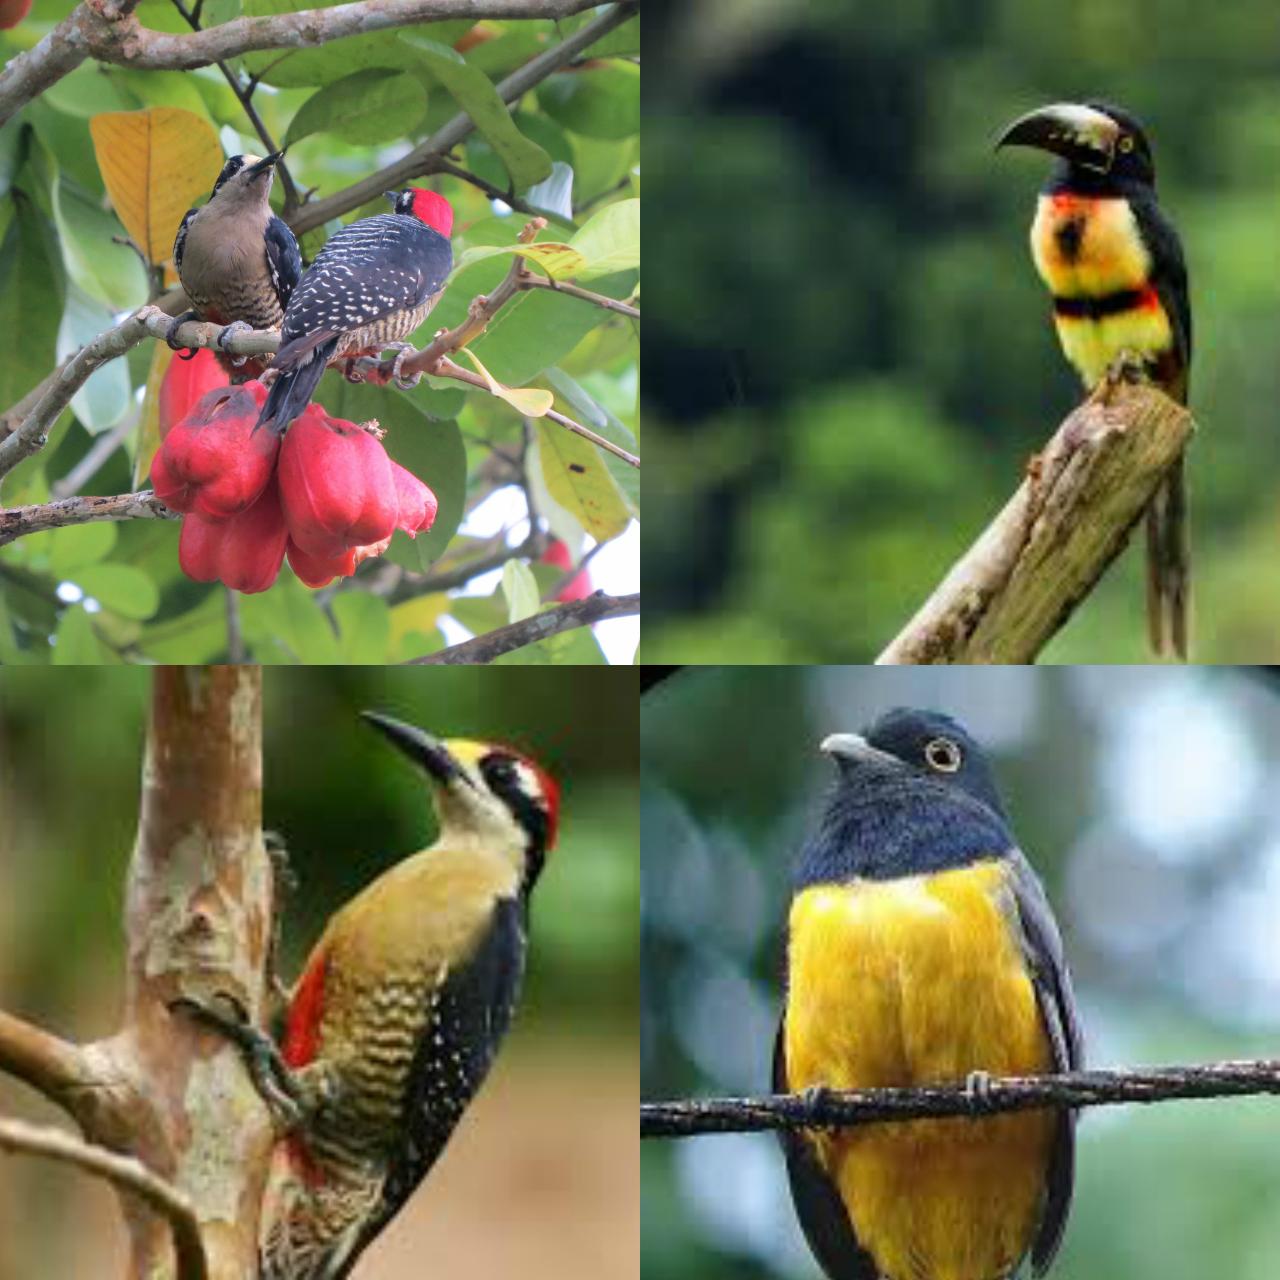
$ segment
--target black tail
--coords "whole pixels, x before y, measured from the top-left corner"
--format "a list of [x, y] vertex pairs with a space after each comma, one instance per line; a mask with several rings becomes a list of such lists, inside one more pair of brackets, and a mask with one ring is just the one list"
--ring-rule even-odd
[[1190, 556], [1186, 483], [1183, 459], [1179, 459], [1166, 473], [1147, 511], [1148, 557], [1148, 624], [1151, 646], [1157, 656], [1187, 660], [1189, 647]]
[[338, 338], [334, 337], [307, 351], [295, 365], [281, 371], [269, 391], [267, 399], [259, 415], [256, 426], [270, 425], [277, 434], [282, 434], [291, 422], [300, 415], [309, 403], [338, 343]]

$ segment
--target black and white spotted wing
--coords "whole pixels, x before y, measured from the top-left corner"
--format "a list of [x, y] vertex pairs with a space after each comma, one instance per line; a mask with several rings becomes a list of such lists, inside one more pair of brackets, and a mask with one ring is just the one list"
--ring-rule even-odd
[[[526, 907], [523, 899], [507, 898], [498, 900], [490, 929], [467, 964], [448, 975], [438, 991], [411, 1073], [413, 1085], [405, 1106], [405, 1143], [386, 1176], [379, 1210], [366, 1225], [359, 1243], [350, 1256], [350, 1264], [400, 1209], [442, 1153], [455, 1127], [485, 1079], [511, 1021], [523, 978], [526, 949]], [[334, 1280], [348, 1273], [336, 1272]]]
[[331, 336], [353, 331], [387, 316], [414, 309], [441, 290], [453, 265], [451, 241], [413, 216], [384, 214], [357, 221], [342, 229], [326, 243], [294, 292], [284, 318], [281, 350], [276, 363], [286, 363], [290, 344], [304, 339], [309, 348]]
[[302, 262], [299, 246], [291, 229], [278, 216], [272, 215], [268, 222], [265, 236], [267, 261], [272, 284], [283, 308], [287, 308], [288, 303], [302, 276]]

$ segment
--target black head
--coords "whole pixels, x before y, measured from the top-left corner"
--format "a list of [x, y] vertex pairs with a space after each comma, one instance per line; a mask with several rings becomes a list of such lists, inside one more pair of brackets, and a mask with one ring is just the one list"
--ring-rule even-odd
[[230, 184], [230, 189], [269, 192], [275, 167], [284, 154], [282, 150], [262, 158], [249, 155], [238, 155], [230, 157], [225, 164], [211, 192], [211, 199]]
[[1093, 175], [1103, 175], [1112, 180], [1155, 184], [1155, 169], [1150, 144], [1140, 120], [1122, 108], [1096, 100], [1083, 103], [1059, 103], [1040, 108], [1019, 118], [1007, 127], [997, 142], [997, 148], [1014, 145], [1034, 147], [1058, 155], [1070, 169]]
[[832, 734], [823, 741], [822, 749], [838, 767], [838, 777], [819, 828], [802, 852], [797, 881], [802, 885], [860, 877], [889, 878], [932, 872], [1003, 854], [1014, 843], [991, 771], [982, 750], [964, 728], [944, 714], [899, 708], [878, 719], [864, 734]]

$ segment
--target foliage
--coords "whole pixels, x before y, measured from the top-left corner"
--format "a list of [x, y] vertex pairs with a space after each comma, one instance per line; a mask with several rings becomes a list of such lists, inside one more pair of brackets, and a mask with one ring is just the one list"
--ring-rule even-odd
[[[1274, 574], [1280, 436], [1274, 425], [1280, 293], [1274, 250], [1280, 63], [1270, 7], [1258, 0], [1202, 12], [1175, 0], [1136, 5], [991, 3], [966, 6], [916, 0], [897, 6], [757, 6], [751, 39], [711, 45], [666, 73], [645, 124], [655, 182], [648, 195], [665, 239], [650, 289], [659, 325], [648, 333], [645, 386], [663, 484], [646, 542], [646, 660], [866, 661], [881, 650], [1015, 489], [1028, 459], [1080, 398], [1079, 386], [1061, 356], [1026, 243], [1035, 192], [1048, 172], [1045, 156], [991, 150], [999, 128], [1021, 112], [1051, 101], [1100, 95], [1136, 111], [1152, 136], [1162, 200], [1187, 245], [1196, 336], [1190, 399], [1200, 430], [1190, 449], [1196, 652], [1202, 661], [1269, 660], [1280, 654]], [[1127, 552], [1045, 655], [1055, 661], [1144, 661], [1141, 556]], [[680, 27], [658, 37], [665, 48], [687, 47]]]
[[[637, 423], [638, 322], [580, 299], [538, 288], [518, 295], [474, 346], [475, 364], [497, 380], [496, 395], [444, 379], [426, 379], [413, 391], [348, 384], [327, 373], [316, 398], [337, 416], [381, 422], [389, 455], [428, 482], [440, 501], [435, 527], [414, 543], [399, 533], [386, 555], [318, 594], [303, 588], [288, 570], [265, 596], [240, 602], [242, 656], [265, 661], [401, 661], [443, 648], [442, 624], [484, 630], [506, 620], [507, 602], [496, 574], [450, 595], [432, 590], [429, 570], [454, 572], [492, 545], [458, 530], [469, 513], [500, 489], [509, 491], [509, 546], [524, 542], [522, 492], [537, 487], [537, 517], [579, 557], [597, 541], [615, 537], [639, 517], [638, 488], [626, 467], [550, 423], [529, 429], [521, 417], [558, 409], [634, 452]], [[552, 222], [540, 239], [567, 246], [557, 263], [530, 265], [620, 300], [638, 289], [638, 19], [626, 24], [508, 108], [494, 83], [592, 19], [589, 12], [563, 21], [443, 21], [344, 39], [313, 49], [256, 51], [229, 64], [242, 84], [257, 76], [252, 102], [271, 140], [288, 145], [287, 165], [298, 191], [331, 197], [421, 143], [461, 110], [477, 127], [449, 159], [482, 183], [547, 213]], [[205, 199], [226, 153], [264, 154], [265, 144], [219, 68], [150, 73], [86, 62], [47, 89], [0, 130], [0, 321], [21, 338], [0, 349], [0, 410], [14, 404], [82, 343], [176, 281], [169, 258], [177, 223], [188, 207]], [[223, 587], [190, 582], [178, 569], [178, 523], [148, 520], [29, 534], [0, 549], [0, 661], [213, 661], [234, 652]], [[145, 486], [158, 438], [156, 401], [171, 352], [150, 340], [95, 373], [51, 429], [47, 446], [2, 478], [0, 505], [12, 508], [66, 495], [65, 477], [87, 464], [92, 474], [69, 492], [107, 495]], [[441, 191], [455, 205], [455, 273], [441, 304], [411, 339], [418, 347], [465, 317], [470, 300], [502, 279], [526, 215], [452, 174], [413, 180]], [[0, 36], [0, 59], [29, 48], [73, 8], [70, 0], [49, 0], [31, 21]], [[203, 5], [203, 25], [308, 7], [292, 0], [233, 0]], [[182, 34], [190, 30], [172, 0], [143, 0], [137, 15], [145, 27]], [[553, 566], [533, 566], [540, 608], [562, 576]], [[307, 261], [341, 224], [336, 220], [301, 238]], [[603, 661], [588, 631], [572, 645], [580, 660]], [[386, 210], [381, 199], [343, 215], [346, 221]], [[580, 484], [565, 483], [566, 454], [581, 463]], [[287, 218], [284, 183], [277, 178], [272, 201]], [[527, 659], [542, 662], [563, 646], [537, 646]]]

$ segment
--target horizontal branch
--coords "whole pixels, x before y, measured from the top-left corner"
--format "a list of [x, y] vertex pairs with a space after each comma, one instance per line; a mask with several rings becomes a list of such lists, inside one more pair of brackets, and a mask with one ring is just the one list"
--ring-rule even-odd
[[499, 656], [564, 632], [611, 618], [634, 615], [640, 613], [640, 593], [615, 598], [598, 591], [583, 599], [558, 606], [428, 655], [410, 660], [406, 665], [485, 664]]
[[0, 547], [28, 534], [55, 528], [91, 523], [132, 519], [180, 519], [180, 514], [171, 510], [148, 490], [109, 496], [75, 496], [35, 505], [0, 510]]
[[1095, 393], [1066, 419], [1042, 452], [1033, 459], [1021, 487], [876, 662], [883, 664], [977, 663], [1030, 663], [1086, 597], [1124, 546], [1168, 468], [1182, 456], [1194, 424], [1186, 409], [1149, 384], [1108, 377]]
[[[279, 346], [279, 330], [239, 330], [221, 340], [226, 327], [212, 322], [188, 320], [175, 330], [174, 339], [179, 346], [190, 348], [216, 348], [234, 355], [251, 355], [274, 354]], [[152, 304], [141, 307], [135, 316], [144, 323], [148, 335], [158, 339], [166, 339], [174, 317], [157, 305]]]
[[24, 1123], [16, 1120], [0, 1119], [0, 1149], [11, 1153], [30, 1154], [68, 1164], [108, 1181], [120, 1190], [137, 1197], [167, 1221], [171, 1229], [177, 1263], [176, 1280], [207, 1280], [208, 1271], [205, 1253], [193, 1205], [181, 1191], [149, 1170], [136, 1159], [111, 1152], [56, 1129]]
[[[428, 139], [401, 158], [362, 180], [324, 199], [307, 203], [290, 218], [290, 225], [299, 236], [329, 221], [378, 198], [387, 190], [403, 188], [413, 180], [442, 170], [436, 162], [474, 132], [476, 125], [467, 113], [461, 112], [451, 118]], [[591, 20], [558, 44], [540, 53], [499, 82], [494, 88], [504, 103], [512, 104], [550, 75], [570, 62], [586, 48], [637, 14], [640, 8], [639, 0], [622, 0]]]
[[710, 1134], [839, 1127], [927, 1118], [962, 1117], [977, 1118], [999, 1113], [1044, 1108], [1070, 1108], [1280, 1093], [1280, 1060], [1251, 1060], [1148, 1068], [1077, 1071], [1058, 1075], [995, 1078], [978, 1075], [966, 1082], [933, 1086], [837, 1091], [817, 1089], [803, 1093], [754, 1098], [722, 1098], [641, 1104], [641, 1138], [677, 1138]]
[[327, 8], [257, 17], [240, 17], [214, 27], [186, 34], [172, 34], [145, 28], [133, 13], [138, 0], [93, 0], [80, 5], [33, 48], [11, 60], [0, 75], [0, 123], [88, 58], [139, 70], [188, 70], [263, 49], [307, 49], [350, 36], [449, 19], [507, 19], [564, 18], [589, 7], [595, 0], [366, 0]]
[[640, 309], [632, 304], [617, 300], [588, 290], [570, 282], [557, 280], [530, 273], [520, 281], [520, 289], [546, 289], [579, 299], [632, 318], [640, 319], [641, 314]]

